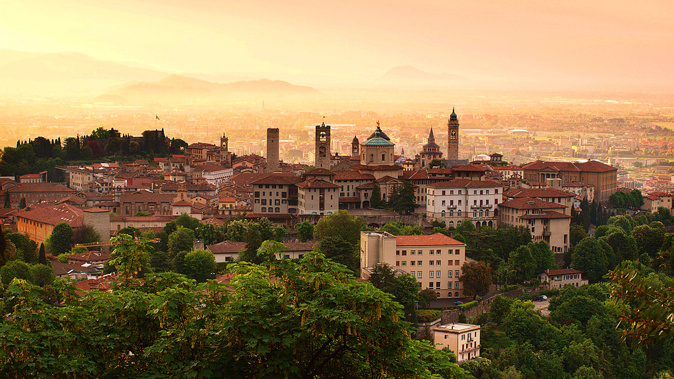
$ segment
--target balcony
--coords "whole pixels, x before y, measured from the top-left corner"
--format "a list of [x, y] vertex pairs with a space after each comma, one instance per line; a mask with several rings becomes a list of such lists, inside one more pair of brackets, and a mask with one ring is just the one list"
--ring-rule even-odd
[[471, 204], [471, 209], [491, 209], [492, 207], [492, 205], [481, 205], [473, 204], [472, 206]]
[[457, 207], [457, 205], [447, 205], [446, 208], [449, 210], [458, 208]]
[[542, 235], [548, 237], [551, 235], [551, 232], [549, 228], [547, 227], [545, 227], [542, 232]]

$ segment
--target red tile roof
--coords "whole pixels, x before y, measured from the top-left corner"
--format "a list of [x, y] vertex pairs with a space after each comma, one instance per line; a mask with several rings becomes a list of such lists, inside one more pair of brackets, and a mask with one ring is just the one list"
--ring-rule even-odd
[[315, 168], [313, 169], [305, 172], [304, 175], [315, 176], [332, 176], [336, 175], [336, 173], [332, 171], [322, 168]]
[[512, 189], [503, 194], [506, 196], [515, 198], [526, 197], [542, 198], [561, 197], [574, 197], [575, 194], [565, 191], [554, 188], [528, 188], [524, 189]]
[[519, 218], [526, 219], [559, 219], [572, 218], [570, 217], [572, 216], [553, 211], [546, 211], [548, 212], [544, 212], [541, 214], [533, 214], [523, 215]]
[[562, 171], [575, 172], [579, 172], [580, 170], [574, 163], [570, 162], [547, 162], [538, 160], [522, 166], [522, 170], [534, 170], [539, 171], [543, 170]]
[[303, 179], [293, 174], [267, 174], [267, 176], [259, 179], [250, 183], [250, 184], [255, 185], [265, 185], [269, 184], [282, 185], [289, 185], [299, 183]]
[[566, 269], [555, 269], [547, 270], [545, 271], [548, 276], [555, 276], [573, 274], [582, 274], [582, 272], [574, 269], [568, 268]]
[[459, 241], [440, 233], [436, 233], [431, 235], [397, 236], [396, 239], [396, 246], [427, 246], [450, 245], [457, 245], [464, 246], [465, 244]]
[[310, 241], [308, 242], [292, 242], [284, 243], [285, 246], [288, 247], [287, 251], [291, 252], [312, 251], [314, 250], [315, 241]]
[[518, 198], [510, 200], [503, 202], [498, 206], [503, 207], [518, 209], [560, 209], [565, 208], [565, 205], [557, 203], [548, 202], [534, 198]]
[[9, 192], [12, 193], [37, 192], [63, 192], [76, 193], [76, 191], [61, 184], [49, 182], [42, 182], [38, 183], [20, 183], [6, 190]]
[[54, 226], [60, 223], [66, 223], [73, 227], [79, 227], [83, 226], [83, 213], [82, 209], [74, 207], [65, 203], [56, 205], [40, 207], [27, 211], [20, 212], [16, 215], [17, 217]]
[[206, 246], [206, 249], [216, 254], [237, 253], [245, 249], [246, 245], [246, 242], [239, 242], [231, 241], [227, 240], [216, 244]]
[[485, 172], [489, 170], [489, 169], [484, 167], [483, 165], [467, 164], [468, 165], [464, 165], [454, 166], [450, 169], [455, 172], [458, 171], [467, 172], [465, 171], [476, 172]]
[[429, 186], [437, 188], [482, 188], [503, 187], [500, 183], [490, 180], [481, 180], [459, 179], [456, 179], [448, 181], [443, 181], [435, 183], [429, 184]]
[[330, 182], [325, 181], [321, 179], [310, 179], [303, 182], [297, 184], [297, 187], [302, 188], [312, 189], [327, 188], [339, 188], [341, 187], [337, 185]]
[[334, 179], [335, 181], [344, 180], [370, 180], [374, 181], [375, 177], [370, 174], [363, 174], [357, 171], [336, 171]]
[[586, 162], [575, 164], [582, 172], [602, 172], [617, 171], [617, 168], [595, 160], [591, 160]]

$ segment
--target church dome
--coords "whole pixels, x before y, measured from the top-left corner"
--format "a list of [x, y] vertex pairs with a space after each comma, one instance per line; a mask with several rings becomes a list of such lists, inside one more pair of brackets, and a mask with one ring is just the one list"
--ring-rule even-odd
[[457, 119], [457, 114], [455, 112], [454, 107], [453, 110], [450, 116], [450, 120], [457, 120], [458, 118]]

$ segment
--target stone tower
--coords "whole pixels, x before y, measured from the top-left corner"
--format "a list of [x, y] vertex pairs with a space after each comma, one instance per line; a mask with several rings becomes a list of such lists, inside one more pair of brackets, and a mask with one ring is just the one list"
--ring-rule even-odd
[[458, 118], [453, 107], [452, 113], [448, 122], [448, 154], [447, 159], [452, 160], [458, 160], [459, 142], [459, 123]]
[[325, 125], [324, 122], [320, 125], [316, 125], [315, 130], [315, 168], [319, 168], [330, 169], [330, 161], [331, 157], [330, 146], [330, 125]]
[[267, 163], [266, 172], [275, 172], [280, 171], [279, 152], [279, 128], [267, 128]]
[[223, 134], [220, 139], [220, 164], [225, 167], [229, 168], [231, 167], [232, 159], [232, 154], [228, 149], [228, 138], [223, 132]]
[[360, 144], [358, 139], [357, 136], [354, 136], [354, 138], [352, 141], [352, 146], [351, 157], [359, 157], [360, 153], [359, 152]]

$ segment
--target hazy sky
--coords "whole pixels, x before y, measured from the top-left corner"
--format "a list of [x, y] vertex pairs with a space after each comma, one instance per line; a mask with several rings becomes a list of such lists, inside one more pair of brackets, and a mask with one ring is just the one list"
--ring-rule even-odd
[[542, 1], [494, 0], [391, 0], [381, 1], [325, 0], [243, 1], [211, 0], [0, 0], [0, 48], [39, 52], [78, 51], [100, 59], [127, 62], [177, 72], [232, 73], [271, 73], [359, 80], [377, 78], [393, 66], [410, 65], [433, 73], [448, 73], [477, 78], [514, 78], [532, 81], [591, 83], [674, 83], [674, 0], [637, 1], [633, 0], [592, 1], [588, 0]]

